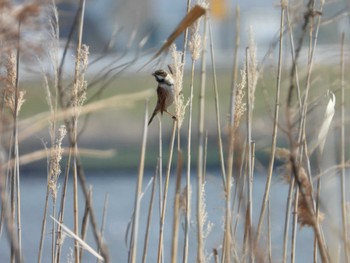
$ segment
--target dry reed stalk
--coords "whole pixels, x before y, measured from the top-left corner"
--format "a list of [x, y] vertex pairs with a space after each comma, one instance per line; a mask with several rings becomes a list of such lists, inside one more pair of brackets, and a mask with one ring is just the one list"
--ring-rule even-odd
[[281, 80], [282, 68], [283, 44], [284, 23], [285, 9], [286, 7], [283, 1], [281, 1], [281, 11], [280, 24], [279, 47], [278, 66], [278, 70], [276, 82], [276, 90], [275, 101], [274, 116], [271, 147], [270, 159], [268, 167], [267, 177], [266, 181], [265, 190], [260, 213], [256, 236], [256, 242], [259, 242], [264, 216], [267, 204], [269, 197], [271, 183], [274, 165], [277, 137], [279, 117], [280, 99]]
[[[103, 238], [105, 230], [106, 223], [107, 217], [107, 211], [109, 200], [109, 196], [107, 193], [105, 196], [104, 206], [103, 207], [103, 211], [101, 227], [100, 231], [101, 233], [101, 237]], [[97, 259], [97, 263], [101, 263], [102, 261], [99, 259]], [[98, 249], [98, 253], [100, 253], [100, 249]]]
[[[283, 261], [281, 262], [285, 263], [287, 262], [288, 242], [288, 237], [290, 221], [290, 213], [292, 205], [292, 202], [293, 198], [292, 198], [294, 187], [294, 183], [295, 181], [293, 177], [290, 180], [287, 202], [285, 214], [284, 230], [283, 237], [284, 235], [283, 242]], [[297, 191], [297, 189], [294, 190]]]
[[190, 224], [191, 198], [189, 189], [191, 189], [191, 181], [190, 183], [191, 175], [191, 157], [192, 129], [193, 97], [194, 75], [195, 61], [192, 56], [191, 75], [190, 86], [189, 109], [189, 115], [187, 135], [188, 140], [187, 145], [187, 161], [186, 184], [186, 206], [185, 229], [184, 228], [185, 235], [184, 245], [183, 258], [183, 263], [187, 263], [188, 259], [189, 243], [189, 234], [190, 230], [189, 226]]
[[[161, 213], [163, 205], [163, 149], [162, 130], [162, 118], [159, 117], [159, 115], [158, 115], [159, 123], [159, 127], [158, 131], [159, 137], [159, 156], [157, 162], [157, 163], [159, 166], [159, 218], [161, 217]], [[161, 252], [158, 251], [159, 254], [160, 252], [162, 256], [163, 254], [163, 246], [162, 244], [160, 248], [157, 248], [161, 250]], [[159, 229], [163, 228], [162, 227], [161, 220], [159, 220]]]
[[[21, 235], [21, 207], [20, 190], [19, 171], [18, 126], [18, 118], [21, 107], [24, 102], [24, 91], [19, 90], [19, 71], [20, 55], [21, 51], [20, 47], [21, 41], [21, 24], [22, 20], [18, 18], [15, 23], [16, 31], [16, 37], [14, 38], [13, 47], [4, 50], [6, 59], [5, 66], [7, 76], [3, 78], [4, 82], [3, 97], [3, 107], [6, 105], [9, 109], [12, 115], [13, 123], [9, 147], [9, 151], [8, 155], [10, 159], [14, 160], [14, 165], [7, 168], [7, 176], [9, 184], [9, 188], [8, 192], [10, 203], [10, 221], [6, 216], [4, 221], [8, 228], [11, 250], [11, 262], [21, 261], [22, 246]], [[7, 209], [7, 204], [6, 203], [2, 209], [2, 217], [3, 219]], [[12, 239], [16, 234], [16, 240]], [[12, 233], [9, 231], [16, 231]], [[6, 39], [6, 41], [11, 41]]]
[[156, 58], [170, 47], [172, 44], [181, 33], [190, 26], [198, 19], [202, 16], [206, 14], [206, 8], [200, 5], [195, 5], [186, 15], [172, 33], [167, 39], [163, 45], [152, 58], [150, 61], [154, 60]]
[[131, 253], [130, 251], [131, 256], [129, 260], [129, 263], [135, 263], [136, 261], [137, 244], [138, 238], [139, 219], [141, 198], [140, 198], [142, 191], [142, 185], [144, 173], [144, 166], [147, 140], [148, 124], [147, 126], [148, 118], [148, 103], [146, 103], [145, 108], [144, 124], [143, 127], [142, 145], [140, 157], [140, 162], [139, 171], [136, 190], [135, 192], [134, 211], [132, 230], [133, 235], [131, 239], [131, 248], [130, 246]]
[[[94, 256], [100, 260], [103, 260], [103, 257], [99, 254], [93, 249], [84, 241], [78, 236], [74, 234], [74, 232], [69, 229], [69, 228], [62, 224], [61, 225], [62, 230], [66, 232], [66, 234], [70, 236], [76, 240], [78, 241], [79, 245], [80, 246], [86, 250]], [[61, 224], [58, 221], [51, 216], [51, 219], [57, 223], [57, 224]]]
[[[293, 92], [295, 88], [294, 83], [295, 73], [297, 61], [298, 60], [302, 44], [306, 31], [310, 21], [315, 15], [319, 15], [319, 11], [314, 11], [313, 6], [313, 1], [310, 0], [307, 5], [307, 12], [305, 13], [303, 26], [302, 27], [302, 33], [299, 39], [295, 54], [295, 59], [293, 62], [290, 74], [290, 85], [288, 90], [287, 101], [286, 114], [287, 128], [288, 132], [287, 132], [290, 150], [290, 158], [292, 169], [292, 173], [296, 180], [296, 181], [300, 187], [299, 169], [298, 158], [296, 151], [298, 145], [303, 145], [299, 142], [295, 142], [292, 136], [291, 105]], [[329, 258], [327, 249], [324, 241], [322, 236], [322, 232], [316, 218], [314, 208], [312, 202], [306, 202], [307, 207], [313, 219], [312, 224], [320, 251], [321, 257], [323, 262], [329, 262]], [[306, 103], [308, 96], [308, 90], [309, 85], [307, 84], [307, 87], [305, 93], [301, 122], [305, 121], [305, 117], [306, 109]], [[315, 48], [312, 49], [311, 55], [311, 59], [309, 65], [308, 75], [308, 79], [307, 83], [309, 83], [309, 79], [311, 74], [313, 53]], [[319, 29], [319, 22], [315, 34], [314, 47], [315, 47]], [[302, 196], [305, 196], [305, 192], [301, 189]], [[304, 130], [302, 124], [300, 130]]]
[[247, 85], [247, 119], [246, 123], [247, 135], [247, 147], [248, 151], [247, 156], [247, 177], [246, 175], [248, 190], [248, 199], [245, 225], [247, 230], [245, 232], [245, 239], [249, 245], [248, 246], [248, 250], [250, 251], [249, 256], [250, 260], [253, 260], [254, 256], [253, 253], [252, 234], [252, 215], [253, 217], [252, 210], [252, 195], [253, 187], [252, 182], [253, 184], [252, 159], [252, 118], [254, 90], [253, 91], [254, 85], [250, 82], [254, 80], [254, 76], [251, 75], [251, 71], [256, 69], [252, 68], [250, 63], [251, 59], [250, 55], [251, 53], [250, 49], [254, 47], [250, 46], [246, 48], [246, 64], [247, 72], [246, 77], [247, 77], [246, 81]]
[[[74, 80], [71, 97], [72, 101], [71, 103], [72, 107], [71, 133], [73, 153], [72, 157], [73, 165], [73, 203], [74, 231], [75, 235], [79, 236], [79, 230], [78, 215], [79, 211], [78, 202], [78, 180], [77, 157], [78, 153], [77, 138], [78, 128], [77, 126], [79, 114], [79, 108], [83, 103], [85, 99], [84, 97], [85, 95], [86, 83], [84, 79], [84, 75], [87, 66], [88, 50], [83, 47], [82, 44], [83, 24], [85, 12], [85, 0], [81, 0], [80, 3], [81, 9], [78, 20], [77, 24], [78, 28], [78, 38], [76, 52]], [[78, 240], [75, 240], [75, 249], [74, 247], [75, 262], [78, 263], [80, 258], [79, 253]]]
[[268, 220], [267, 220], [268, 238], [268, 262], [271, 263], [272, 263], [272, 239], [271, 235], [272, 231], [271, 222], [271, 208], [270, 199], [268, 200], [267, 209], [267, 216]]
[[[287, 2], [286, 4], [286, 17], [288, 28], [289, 35], [290, 39], [291, 51], [292, 61], [295, 61], [295, 51], [294, 38], [291, 21], [290, 22], [289, 6]], [[295, 65], [296, 69], [295, 70], [295, 78], [297, 94], [298, 104], [299, 102], [299, 108], [301, 109], [302, 104], [301, 97], [300, 85], [298, 69], [297, 65]]]
[[240, 171], [237, 180], [235, 190], [233, 203], [232, 208], [232, 213], [234, 212], [235, 206], [237, 202], [236, 201], [238, 198], [237, 210], [236, 221], [234, 225], [233, 232], [232, 236], [233, 240], [236, 240], [236, 237], [239, 220], [241, 208], [243, 202], [243, 198], [245, 186], [245, 178], [244, 174], [245, 174], [247, 169], [246, 154], [247, 147], [246, 146], [246, 140], [244, 140], [245, 143], [243, 149], [241, 159], [242, 161]]
[[68, 158], [65, 169], [65, 175], [61, 197], [60, 207], [58, 220], [60, 224], [57, 228], [56, 246], [55, 255], [55, 262], [60, 262], [60, 257], [62, 244], [63, 242], [61, 224], [63, 223], [64, 219], [65, 206], [67, 189], [69, 173], [70, 166], [71, 154], [72, 151], [70, 149], [70, 155], [69, 153]]
[[178, 243], [178, 239], [180, 219], [180, 206], [181, 188], [182, 166], [182, 154], [181, 150], [178, 150], [177, 174], [176, 178], [175, 191], [174, 205], [173, 212], [173, 217], [172, 238], [171, 259], [171, 263], [176, 263], [177, 261]]
[[[236, 113], [239, 111], [236, 111], [236, 104], [238, 96], [237, 97], [238, 89], [238, 76], [238, 52], [240, 44], [240, 9], [239, 5], [236, 5], [235, 14], [236, 29], [234, 51], [234, 57], [232, 77], [231, 93], [230, 102], [229, 116], [230, 116], [229, 122], [228, 135], [228, 144], [229, 144], [227, 156], [226, 183], [224, 187], [226, 195], [225, 230], [224, 238], [223, 243], [223, 260], [226, 253], [230, 253], [232, 241], [235, 237], [228, 233], [234, 232], [231, 228], [231, 222], [232, 220], [231, 215], [234, 210], [235, 204], [235, 199], [237, 192], [238, 184], [238, 180], [235, 186], [235, 193], [234, 195], [231, 209], [231, 193], [233, 161], [234, 156], [235, 132], [235, 124], [237, 128], [238, 126], [239, 120], [235, 121]], [[245, 82], [245, 76], [241, 80]], [[229, 255], [226, 256], [229, 258]]]
[[217, 134], [220, 160], [221, 170], [223, 182], [223, 186], [227, 185], [226, 184], [226, 175], [224, 157], [222, 141], [222, 137], [221, 126], [220, 118], [219, 97], [217, 83], [215, 61], [213, 43], [213, 39], [212, 35], [211, 24], [209, 21], [209, 28], [210, 48], [211, 59], [213, 74], [213, 82], [215, 98], [215, 110], [216, 114]]
[[[296, 255], [296, 243], [297, 237], [296, 239], [297, 234], [298, 216], [299, 193], [299, 191], [295, 184], [294, 186], [295, 191], [294, 195], [294, 199], [293, 224], [292, 240], [291, 255], [291, 263], [295, 263]], [[295, 179], [294, 177], [292, 179], [295, 183]]]
[[[88, 227], [89, 221], [88, 201], [88, 200], [86, 200], [85, 205], [84, 213], [83, 214], [81, 230], [80, 236], [83, 241], [85, 241]], [[82, 261], [83, 253], [83, 249], [81, 246], [79, 253], [79, 262], [84, 262]], [[92, 190], [92, 186], [90, 186], [89, 191], [89, 199], [91, 202], [92, 200], [92, 196], [93, 192]]]
[[346, 182], [345, 178], [346, 174], [345, 163], [345, 142], [346, 144], [345, 137], [345, 67], [344, 50], [345, 34], [343, 31], [341, 38], [341, 54], [340, 58], [341, 58], [340, 64], [341, 86], [341, 127], [340, 148], [341, 178], [341, 199], [342, 221], [343, 241], [343, 245], [345, 261], [349, 263], [348, 236], [347, 219], [348, 217], [346, 207]]
[[201, 203], [202, 199], [203, 175], [203, 166], [204, 158], [203, 154], [204, 150], [204, 125], [205, 103], [205, 97], [206, 75], [206, 46], [207, 30], [208, 14], [206, 14], [204, 21], [204, 26], [202, 38], [201, 63], [200, 89], [199, 94], [199, 106], [198, 129], [198, 144], [197, 177], [197, 261], [201, 263], [204, 262], [203, 247], [203, 239], [202, 241], [203, 233], [203, 223], [201, 217], [200, 219], [202, 205]]
[[164, 226], [166, 210], [167, 199], [169, 184], [170, 175], [172, 159], [173, 155], [174, 144], [176, 133], [176, 126], [177, 128], [176, 120], [174, 120], [173, 123], [172, 135], [171, 136], [169, 152], [169, 157], [167, 165], [166, 176], [163, 194], [162, 207], [161, 206], [160, 225], [159, 240], [158, 247], [157, 262], [160, 263], [162, 259], [163, 255], [163, 246], [164, 230]]
[[199, 33], [199, 26], [201, 21], [200, 17], [191, 27], [191, 38], [189, 42], [189, 50], [191, 54], [191, 76], [190, 85], [189, 108], [189, 116], [188, 121], [187, 140], [188, 138], [187, 147], [187, 162], [186, 185], [186, 206], [185, 233], [184, 247], [183, 256], [183, 262], [187, 263], [188, 259], [189, 243], [189, 234], [190, 230], [189, 225], [190, 225], [191, 203], [191, 182], [190, 184], [191, 176], [191, 155], [192, 147], [191, 149], [192, 139], [192, 128], [193, 106], [193, 92], [194, 86], [195, 64], [200, 57], [202, 41], [201, 43], [201, 37]]
[[159, 162], [157, 162], [157, 164], [155, 174], [153, 177], [152, 187], [151, 196], [149, 203], [148, 213], [146, 227], [146, 231], [144, 241], [143, 251], [142, 258], [142, 263], [146, 263], [148, 249], [149, 239], [149, 230], [151, 225], [152, 217], [152, 212], [154, 200], [154, 198], [156, 190], [157, 178], [159, 175]]

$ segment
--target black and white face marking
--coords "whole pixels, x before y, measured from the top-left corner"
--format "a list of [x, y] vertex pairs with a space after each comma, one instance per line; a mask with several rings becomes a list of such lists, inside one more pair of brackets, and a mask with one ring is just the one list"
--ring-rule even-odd
[[171, 77], [168, 73], [161, 69], [156, 71], [152, 74], [155, 77], [157, 82], [161, 84], [164, 83], [166, 83], [168, 85], [173, 85], [173, 81]]

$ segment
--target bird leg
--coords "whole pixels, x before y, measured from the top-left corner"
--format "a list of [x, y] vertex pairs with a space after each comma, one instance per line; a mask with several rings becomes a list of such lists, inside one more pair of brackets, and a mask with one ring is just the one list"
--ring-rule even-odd
[[163, 111], [167, 113], [172, 117], [173, 120], [177, 120], [176, 116], [166, 110]]

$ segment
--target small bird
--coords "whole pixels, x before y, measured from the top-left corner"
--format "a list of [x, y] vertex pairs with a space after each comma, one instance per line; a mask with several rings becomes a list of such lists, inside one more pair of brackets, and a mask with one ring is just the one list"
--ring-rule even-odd
[[158, 83], [157, 92], [157, 97], [158, 97], [156, 106], [150, 119], [148, 123], [149, 126], [153, 119], [157, 114], [159, 111], [162, 115], [164, 111], [165, 112], [169, 114], [172, 118], [176, 120], [176, 117], [172, 114], [167, 111], [167, 108], [173, 103], [174, 99], [174, 81], [170, 73], [167, 72], [161, 69], [160, 69], [152, 73]]

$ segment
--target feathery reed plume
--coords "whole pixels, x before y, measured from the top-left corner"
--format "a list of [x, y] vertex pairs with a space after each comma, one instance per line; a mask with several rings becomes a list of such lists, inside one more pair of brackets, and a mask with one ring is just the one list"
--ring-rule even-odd
[[21, 108], [21, 107], [25, 101], [24, 99], [25, 91], [21, 90], [17, 91], [18, 94], [15, 94], [16, 92], [17, 71], [16, 66], [17, 68], [16, 56], [14, 52], [13, 51], [9, 51], [7, 57], [6, 68], [7, 74], [5, 86], [5, 89], [3, 89], [3, 94], [5, 105], [11, 110], [12, 114], [17, 116]]
[[244, 68], [241, 72], [241, 82], [237, 84], [235, 84], [236, 86], [235, 104], [234, 115], [234, 121], [235, 119], [234, 126], [234, 130], [237, 130], [240, 124], [241, 119], [242, 117], [245, 113], [247, 109], [244, 96], [245, 96], [246, 80], [246, 69], [244, 66]]
[[52, 146], [50, 159], [49, 164], [49, 170], [48, 185], [52, 196], [54, 200], [56, 200], [57, 194], [57, 182], [58, 178], [61, 173], [60, 160], [61, 162], [63, 151], [62, 144], [62, 140], [63, 140], [67, 132], [65, 126], [63, 125], [62, 124], [58, 131], [58, 137], [57, 137], [54, 145]]
[[250, 27], [249, 32], [249, 39], [248, 60], [248, 64], [249, 68], [246, 70], [249, 72], [248, 77], [248, 81], [249, 85], [248, 89], [250, 92], [251, 104], [252, 110], [254, 110], [255, 100], [255, 92], [259, 75], [257, 59], [257, 49], [254, 36], [254, 32], [252, 27]]
[[188, 106], [188, 102], [185, 103], [184, 98], [184, 96], [182, 92], [183, 86], [183, 63], [181, 62], [182, 56], [182, 52], [176, 50], [176, 45], [174, 44], [170, 46], [170, 51], [172, 56], [173, 62], [172, 69], [172, 73], [174, 80], [174, 91], [175, 95], [174, 97], [175, 111], [175, 115], [177, 119], [179, 127], [181, 127], [183, 122], [184, 117], [186, 108]]
[[202, 19], [201, 17], [195, 21], [190, 28], [190, 36], [191, 34], [190, 40], [188, 44], [189, 52], [190, 50], [192, 60], [195, 61], [199, 59], [200, 57], [202, 47], [202, 43], [201, 38], [199, 31], [199, 27]]
[[85, 101], [86, 99], [86, 94], [87, 82], [85, 79], [85, 75], [87, 68], [88, 64], [89, 48], [88, 46], [83, 44], [77, 55], [77, 64], [78, 68], [76, 69], [78, 73], [75, 80], [74, 86], [72, 90], [72, 101], [71, 101], [74, 112], [73, 113], [74, 117], [78, 117], [80, 113], [81, 109], [81, 107]]
[[[303, 167], [300, 167], [299, 174], [299, 179], [300, 187], [301, 187], [304, 194], [299, 195], [298, 204], [298, 221], [300, 225], [301, 226], [305, 226], [305, 225], [313, 227], [315, 223], [314, 220], [314, 214], [310, 212], [309, 205], [312, 199], [311, 198], [312, 192], [312, 188], [305, 170]], [[324, 214], [320, 213], [318, 215], [318, 222], [322, 222], [324, 218]]]
[[[202, 236], [201, 236], [203, 247], [204, 248], [205, 246], [205, 241], [208, 237], [212, 230], [214, 226], [214, 225], [208, 218], [208, 214], [206, 208], [206, 195], [205, 188], [206, 182], [204, 182], [200, 190], [201, 192], [201, 197], [202, 199], [200, 203], [201, 207], [200, 212], [202, 213], [197, 216], [200, 218], [201, 222], [201, 228], [202, 226], [201, 233]], [[203, 253], [203, 262], [209, 262], [208, 257], [208, 253], [204, 249]]]

